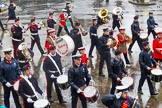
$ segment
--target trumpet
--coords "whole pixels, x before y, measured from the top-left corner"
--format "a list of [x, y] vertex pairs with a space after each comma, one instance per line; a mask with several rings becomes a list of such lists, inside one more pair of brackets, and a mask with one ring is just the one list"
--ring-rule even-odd
[[86, 31], [85, 30], [80, 24], [80, 30], [83, 36], [85, 36], [89, 33]]
[[46, 25], [46, 22], [45, 21], [41, 21], [37, 24], [41, 24], [40, 25], [43, 29]]
[[107, 44], [109, 48], [114, 48], [116, 46], [117, 42], [115, 38], [112, 37], [107, 40]]

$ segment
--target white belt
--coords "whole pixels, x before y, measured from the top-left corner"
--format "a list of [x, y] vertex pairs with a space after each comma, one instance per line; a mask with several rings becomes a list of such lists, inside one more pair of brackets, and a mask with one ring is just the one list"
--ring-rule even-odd
[[59, 71], [53, 71], [47, 70], [51, 73], [55, 73]]
[[54, 29], [54, 30], [56, 29], [52, 28], [48, 27], [47, 30], [51, 30]]
[[97, 34], [91, 33], [91, 35], [97, 36]]
[[18, 39], [12, 38], [12, 40], [20, 42], [21, 41], [23, 40], [21, 39], [22, 40]]
[[31, 95], [23, 94], [27, 97], [30, 98], [37, 97], [35, 95], [29, 96]]
[[21, 63], [26, 63], [28, 61], [22, 60], [18, 60], [20, 64]]
[[71, 16], [68, 16], [68, 18], [71, 18]]
[[38, 33], [31, 33], [31, 35], [38, 35]]

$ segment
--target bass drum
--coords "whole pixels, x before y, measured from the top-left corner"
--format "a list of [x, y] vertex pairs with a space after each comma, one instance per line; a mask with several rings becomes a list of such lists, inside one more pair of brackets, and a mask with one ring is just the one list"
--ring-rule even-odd
[[56, 50], [59, 55], [64, 56], [65, 56], [72, 53], [74, 49], [75, 46], [74, 43], [73, 39], [69, 36], [67, 35], [63, 35], [65, 36], [61, 36], [56, 39]]
[[34, 108], [50, 108], [50, 104], [48, 100], [44, 99], [38, 99], [38, 100], [34, 102]]

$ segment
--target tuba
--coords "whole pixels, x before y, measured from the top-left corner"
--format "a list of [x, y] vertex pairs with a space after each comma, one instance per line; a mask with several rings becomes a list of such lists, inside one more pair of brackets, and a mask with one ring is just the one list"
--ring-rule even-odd
[[113, 14], [117, 15], [121, 15], [123, 10], [121, 7], [117, 7], [113, 9]]
[[116, 46], [117, 42], [115, 38], [112, 37], [108, 39], [107, 42], [107, 43], [111, 44], [107, 47], [111, 48], [114, 48]]
[[102, 9], [98, 12], [98, 16], [102, 19], [104, 23], [108, 23], [109, 22], [108, 15], [108, 10], [106, 9]]

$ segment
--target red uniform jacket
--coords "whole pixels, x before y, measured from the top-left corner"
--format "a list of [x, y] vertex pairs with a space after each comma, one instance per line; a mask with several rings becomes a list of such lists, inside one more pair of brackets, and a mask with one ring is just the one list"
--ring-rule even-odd
[[117, 45], [117, 50], [120, 45], [120, 43], [123, 43], [127, 41], [126, 38], [123, 39], [120, 33], [118, 34], [117, 35], [119, 43]]
[[156, 39], [153, 40], [153, 49], [154, 53], [153, 51], [153, 56], [155, 59], [159, 59], [162, 60], [162, 50], [158, 50], [157, 48], [162, 48], [162, 43], [160, 43], [160, 39], [162, 41], [162, 37], [161, 39], [156, 38]]
[[59, 22], [61, 26], [65, 27], [66, 26], [66, 22], [67, 14], [65, 13], [61, 13], [59, 16], [59, 20], [60, 18]]

